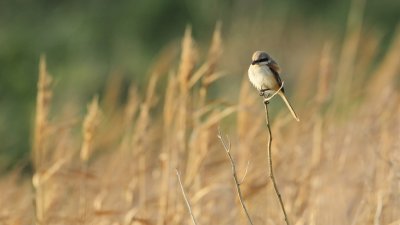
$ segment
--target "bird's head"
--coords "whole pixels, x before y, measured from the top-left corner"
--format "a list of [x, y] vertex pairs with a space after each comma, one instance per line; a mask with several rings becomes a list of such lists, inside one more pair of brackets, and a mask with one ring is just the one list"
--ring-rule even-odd
[[270, 61], [271, 63], [271, 58], [266, 52], [262, 51], [257, 51], [253, 53], [252, 58], [252, 63], [250, 64], [254, 65], [259, 64], [265, 62], [266, 62], [267, 65]]

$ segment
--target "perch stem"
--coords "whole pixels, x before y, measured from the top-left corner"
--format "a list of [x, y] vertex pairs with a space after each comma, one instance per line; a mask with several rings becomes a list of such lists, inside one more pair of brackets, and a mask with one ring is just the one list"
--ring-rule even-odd
[[269, 172], [269, 176], [272, 181], [274, 187], [275, 193], [278, 198], [282, 211], [284, 215], [286, 224], [288, 225], [290, 224], [288, 218], [281, 195], [277, 186], [276, 181], [274, 175], [271, 150], [272, 140], [272, 134], [269, 119], [268, 105], [268, 101], [264, 101], [266, 117], [266, 123], [268, 130], [269, 135], [268, 146], [268, 156]]

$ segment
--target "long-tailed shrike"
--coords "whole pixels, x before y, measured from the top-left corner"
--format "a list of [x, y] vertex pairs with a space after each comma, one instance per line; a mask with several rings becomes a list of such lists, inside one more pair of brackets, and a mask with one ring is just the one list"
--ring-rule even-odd
[[280, 96], [286, 104], [291, 113], [296, 120], [299, 121], [299, 119], [286, 97], [284, 93], [283, 83], [282, 82], [279, 74], [280, 70], [279, 66], [266, 52], [260, 51], [256, 51], [252, 57], [252, 62], [248, 70], [248, 74], [250, 81], [257, 89], [264, 98], [268, 98], [276, 93], [280, 95]]

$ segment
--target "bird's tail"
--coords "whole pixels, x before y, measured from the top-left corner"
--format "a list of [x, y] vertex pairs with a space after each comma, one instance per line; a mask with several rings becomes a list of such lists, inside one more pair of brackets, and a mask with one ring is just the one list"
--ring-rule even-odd
[[296, 121], [300, 121], [297, 115], [292, 107], [289, 102], [285, 95], [282, 91], [278, 91], [280, 92], [278, 93], [285, 103], [290, 111], [292, 115], [296, 120]]

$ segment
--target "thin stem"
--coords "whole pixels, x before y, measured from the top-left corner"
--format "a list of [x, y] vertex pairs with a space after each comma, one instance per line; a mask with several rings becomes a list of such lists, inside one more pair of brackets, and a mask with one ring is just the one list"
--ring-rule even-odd
[[241, 180], [239, 184], [242, 184], [244, 181], [247, 175], [249, 166], [250, 165], [250, 161], [248, 161], [247, 164], [245, 172], [245, 174], [244, 174], [242, 179]]
[[272, 134], [269, 119], [268, 105], [268, 101], [264, 101], [266, 116], [266, 122], [268, 130], [269, 135], [268, 146], [268, 154], [269, 172], [269, 176], [273, 183], [274, 189], [277, 196], [279, 200], [280, 205], [284, 215], [286, 224], [288, 225], [290, 224], [288, 218], [281, 195], [278, 189], [275, 179], [273, 170], [272, 157], [271, 151], [272, 139]]
[[185, 201], [189, 212], [193, 223], [195, 225], [197, 225], [197, 222], [192, 211], [192, 209], [189, 201], [185, 193], [184, 188], [181, 181], [180, 175], [178, 170], [176, 168], [176, 172], [178, 179], [179, 184]]
[[225, 150], [230, 161], [232, 169], [232, 173], [234, 180], [237, 192], [240, 202], [241, 205], [245, 213], [248, 220], [249, 224], [253, 225], [253, 223], [247, 209], [245, 205], [240, 187], [241, 183], [237, 177], [236, 168], [234, 161], [230, 153], [231, 148], [231, 144], [228, 138], [228, 144], [226, 143], [225, 142], [221, 135], [220, 131], [218, 131], [218, 137], [222, 143]]

